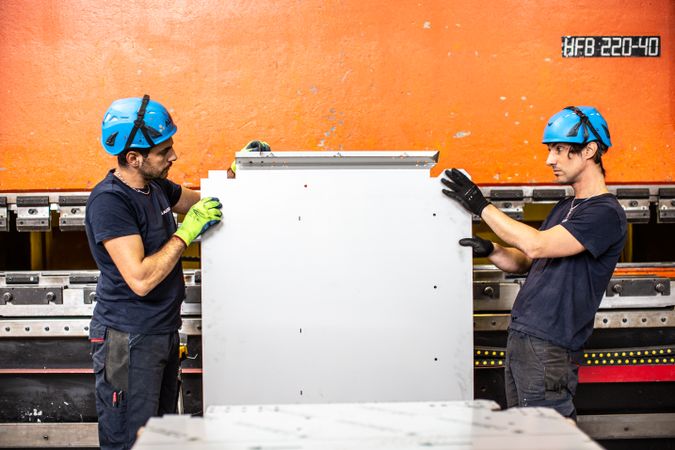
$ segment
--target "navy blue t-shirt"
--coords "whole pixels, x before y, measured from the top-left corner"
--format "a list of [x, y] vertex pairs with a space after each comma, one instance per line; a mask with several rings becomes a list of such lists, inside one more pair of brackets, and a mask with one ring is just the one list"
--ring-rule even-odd
[[581, 349], [593, 330], [595, 315], [622, 251], [626, 236], [627, 223], [625, 213], [614, 195], [608, 193], [589, 198], [581, 203], [579, 198], [574, 201], [576, 206], [568, 217], [573, 198], [567, 198], [559, 202], [553, 209], [539, 229], [546, 230], [560, 224], [574, 236], [586, 249], [580, 253], [569, 257], [535, 259], [524, 284], [519, 292], [512, 309], [510, 328], [539, 338], [574, 351]]
[[134, 190], [115, 177], [112, 170], [92, 191], [87, 202], [85, 225], [90, 249], [101, 273], [96, 289], [97, 301], [93, 315], [93, 320], [118, 330], [130, 333], [155, 334], [174, 332], [181, 327], [180, 307], [185, 295], [185, 288], [182, 268], [179, 261], [168, 276], [144, 297], [137, 296], [126, 283], [104, 246], [103, 241], [123, 236], [140, 235], [143, 243], [146, 257], [155, 253], [171, 238], [177, 228], [171, 209], [179, 200], [182, 187], [168, 180], [154, 180], [149, 183], [150, 194], [145, 194]]

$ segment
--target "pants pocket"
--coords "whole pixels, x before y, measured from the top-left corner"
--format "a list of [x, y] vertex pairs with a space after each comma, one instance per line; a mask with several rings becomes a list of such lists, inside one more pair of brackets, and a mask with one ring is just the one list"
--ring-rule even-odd
[[129, 357], [129, 334], [109, 328], [108, 327], [105, 341], [107, 348], [105, 363], [105, 380], [109, 383], [117, 390], [128, 391]]
[[564, 399], [568, 394], [569, 372], [569, 355], [566, 349], [554, 345], [538, 339], [530, 338], [529, 340], [532, 346], [532, 350], [544, 369], [544, 394], [545, 400], [555, 401]]
[[545, 400], [560, 400], [564, 398], [568, 395], [568, 385], [569, 381], [567, 363], [563, 360], [560, 364], [553, 364], [545, 368]]

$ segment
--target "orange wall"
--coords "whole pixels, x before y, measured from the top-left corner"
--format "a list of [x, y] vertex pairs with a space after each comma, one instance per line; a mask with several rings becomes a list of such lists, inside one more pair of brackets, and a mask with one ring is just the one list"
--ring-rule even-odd
[[[195, 187], [208, 170], [226, 168], [236, 150], [249, 140], [263, 137], [276, 150], [440, 149], [442, 166], [466, 167], [479, 183], [552, 183], [552, 175], [544, 164], [546, 152], [540, 141], [546, 118], [569, 104], [597, 106], [607, 118], [615, 145], [605, 159], [609, 182], [672, 182], [675, 170], [675, 68], [673, 62], [675, 19], [675, 2], [668, 0], [509, 1], [443, 0], [342, 0], [179, 1], [1, 0], [0, 5], [0, 191], [92, 189], [115, 160], [105, 154], [98, 142], [102, 115], [113, 99], [147, 93], [170, 108], [179, 130], [175, 138], [179, 160], [171, 171], [173, 180]], [[562, 35], [661, 35], [661, 58], [561, 58]]]

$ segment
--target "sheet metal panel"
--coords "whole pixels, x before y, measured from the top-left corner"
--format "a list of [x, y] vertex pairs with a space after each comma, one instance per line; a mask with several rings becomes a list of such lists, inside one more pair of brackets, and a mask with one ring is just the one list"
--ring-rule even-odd
[[441, 194], [439, 179], [429, 178], [429, 164], [389, 165], [370, 161], [373, 168], [364, 168], [362, 159], [350, 168], [342, 157], [338, 167], [325, 157], [321, 165], [305, 164], [293, 167], [271, 164], [264, 170], [238, 170], [238, 179], [227, 179], [225, 172], [212, 172], [202, 183], [202, 195], [219, 197], [223, 203], [223, 223], [204, 237], [202, 244], [204, 367], [205, 405], [385, 401], [461, 400], [472, 397], [472, 315], [471, 252], [456, 243], [471, 232], [470, 215]]
[[467, 402], [346, 404], [243, 406], [210, 408], [204, 418], [193, 418], [182, 416], [167, 416], [151, 419], [133, 449], [140, 450], [161, 449], [273, 449], [416, 449], [429, 447], [448, 449], [551, 449], [597, 449], [601, 448], [572, 423], [550, 408], [517, 408], [498, 412], [498, 405], [492, 401], [476, 400]]

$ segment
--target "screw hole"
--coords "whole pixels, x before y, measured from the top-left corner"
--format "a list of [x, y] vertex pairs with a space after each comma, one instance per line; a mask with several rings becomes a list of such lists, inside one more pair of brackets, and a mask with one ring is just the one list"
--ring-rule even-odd
[[605, 318], [601, 321], [605, 324], [609, 323], [608, 322], [608, 319], [606, 318]]
[[69, 326], [65, 326], [64, 329], [65, 331], [69, 331], [70, 329], [70, 327]]
[[50, 329], [50, 327], [49, 326], [45, 326], [44, 329], [45, 331], [49, 331]]

